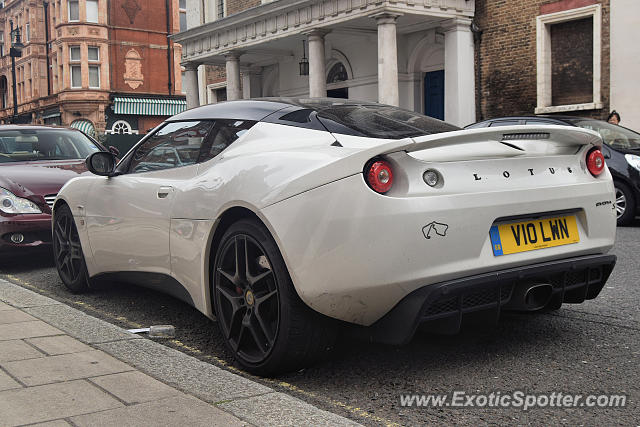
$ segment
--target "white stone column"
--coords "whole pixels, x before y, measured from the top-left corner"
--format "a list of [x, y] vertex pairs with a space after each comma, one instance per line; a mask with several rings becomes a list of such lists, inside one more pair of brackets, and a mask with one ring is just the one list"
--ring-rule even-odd
[[225, 55], [226, 61], [227, 100], [235, 100], [242, 99], [242, 93], [240, 83], [240, 71], [239, 62], [240, 52], [231, 52]]
[[198, 73], [197, 69], [199, 64], [189, 63], [183, 65], [185, 69], [184, 81], [182, 83], [184, 87], [186, 98], [187, 107], [188, 109], [200, 106], [199, 98], [198, 77]]
[[261, 66], [255, 69], [251, 68], [243, 71], [242, 76], [242, 90], [244, 99], [257, 98], [262, 96], [262, 83]]
[[445, 30], [445, 121], [455, 125], [462, 126], [475, 122], [476, 118], [475, 107], [474, 45], [473, 36], [470, 26], [472, 20], [464, 18], [454, 18], [442, 26]]
[[327, 96], [326, 85], [326, 69], [325, 46], [325, 41], [324, 39], [328, 31], [320, 29], [316, 29], [307, 33], [308, 39], [309, 61], [309, 96], [312, 98], [325, 97]]
[[399, 106], [398, 75], [397, 47], [396, 30], [396, 22], [399, 15], [384, 13], [374, 16], [377, 22], [378, 46], [378, 102], [395, 106]]

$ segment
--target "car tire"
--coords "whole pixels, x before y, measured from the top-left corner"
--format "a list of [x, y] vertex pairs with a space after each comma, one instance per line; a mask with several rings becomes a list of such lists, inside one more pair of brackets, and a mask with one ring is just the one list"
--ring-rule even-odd
[[614, 181], [615, 193], [615, 206], [617, 217], [617, 224], [621, 226], [628, 225], [634, 220], [636, 203], [634, 196], [630, 188], [625, 183], [618, 181]]
[[87, 269], [77, 229], [73, 215], [68, 205], [64, 205], [55, 210], [52, 238], [53, 242], [54, 260], [59, 276], [66, 287], [73, 293], [79, 293], [87, 291], [89, 287], [89, 282]]
[[329, 353], [335, 341], [335, 330], [330, 319], [314, 311], [304, 304], [296, 292], [281, 254], [274, 240], [265, 226], [257, 220], [243, 219], [230, 226], [221, 239], [215, 258], [213, 272], [213, 303], [219, 327], [227, 346], [240, 366], [253, 374], [268, 376], [299, 369], [315, 363]]

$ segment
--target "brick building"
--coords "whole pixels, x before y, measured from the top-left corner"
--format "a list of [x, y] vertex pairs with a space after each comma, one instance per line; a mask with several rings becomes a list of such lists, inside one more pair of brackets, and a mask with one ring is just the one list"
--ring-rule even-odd
[[179, 31], [180, 9], [178, 0], [4, 0], [0, 13], [0, 122], [14, 121], [11, 60], [8, 49], [16, 40], [10, 29], [19, 29], [24, 47], [21, 57], [16, 58], [16, 95], [20, 122], [71, 125], [92, 133], [143, 133], [168, 116], [185, 109], [181, 83], [180, 63], [181, 47], [168, 40], [168, 35]]
[[[423, 14], [414, 17], [415, 9], [399, 11], [401, 2], [377, 2], [380, 8], [392, 8], [391, 14], [396, 17], [399, 105], [462, 125], [478, 120], [506, 115], [567, 114], [606, 118], [611, 109], [619, 110], [627, 126], [640, 130], [640, 104], [636, 101], [640, 88], [640, 44], [633, 43], [634, 34], [640, 35], [640, 0], [464, 0], [456, 1], [425, 0]], [[323, 94], [375, 101], [381, 100], [375, 77], [377, 64], [369, 60], [377, 43], [375, 30], [370, 23], [382, 12], [373, 9], [353, 18], [352, 2], [340, 0], [228, 0], [203, 3], [199, 0], [186, 0], [188, 32], [176, 36], [186, 47], [183, 62], [188, 66], [198, 65], [198, 102], [204, 104], [227, 99], [226, 58], [236, 51], [241, 72], [240, 87], [242, 96], [309, 96], [308, 77], [296, 75], [298, 64], [303, 55], [299, 42], [310, 42], [311, 29], [321, 30], [324, 35], [326, 90]], [[343, 76], [335, 82], [330, 70], [339, 63], [345, 66]], [[454, 108], [452, 103], [476, 105], [474, 114]], [[362, 11], [373, 2], [354, 0]], [[474, 55], [470, 62], [462, 58], [469, 50]], [[473, 74], [471, 85], [467, 80], [469, 72]], [[435, 9], [444, 13], [434, 16]], [[454, 26], [457, 34], [451, 38]]]

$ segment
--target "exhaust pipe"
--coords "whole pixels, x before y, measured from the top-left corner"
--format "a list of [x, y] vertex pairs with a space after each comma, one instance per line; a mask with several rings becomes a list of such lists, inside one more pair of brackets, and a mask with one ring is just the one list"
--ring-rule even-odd
[[504, 309], [523, 311], [535, 311], [543, 308], [550, 302], [553, 292], [553, 287], [551, 284], [543, 283], [534, 283], [516, 287], [510, 300], [504, 307]]

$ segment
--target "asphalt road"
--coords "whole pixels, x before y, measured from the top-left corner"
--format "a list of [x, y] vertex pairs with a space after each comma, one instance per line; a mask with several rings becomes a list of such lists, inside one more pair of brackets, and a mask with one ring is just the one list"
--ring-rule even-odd
[[[409, 345], [402, 347], [373, 345], [346, 339], [340, 343], [332, 359], [318, 366], [274, 379], [253, 378], [328, 410], [368, 425], [395, 424], [531, 424], [640, 425], [640, 278], [640, 220], [633, 227], [619, 228], [614, 252], [618, 257], [618, 263], [605, 288], [597, 299], [578, 305], [566, 305], [553, 314], [505, 316], [496, 327], [468, 329], [456, 336], [442, 336], [419, 333]], [[192, 308], [170, 297], [145, 289], [115, 283], [106, 288], [83, 295], [72, 295], [62, 286], [48, 253], [30, 253], [15, 257], [1, 256], [0, 261], [0, 277], [22, 285], [125, 328], [171, 323], [176, 327], [177, 337], [166, 344], [214, 364], [233, 370], [216, 325]], [[409, 408], [400, 406], [400, 393], [452, 393], [459, 390], [469, 394], [496, 392], [508, 393], [519, 390], [529, 393], [627, 394], [626, 408], [517, 409], [491, 408]]]

